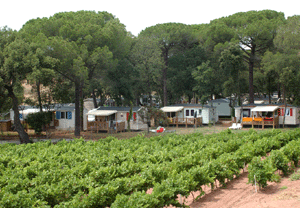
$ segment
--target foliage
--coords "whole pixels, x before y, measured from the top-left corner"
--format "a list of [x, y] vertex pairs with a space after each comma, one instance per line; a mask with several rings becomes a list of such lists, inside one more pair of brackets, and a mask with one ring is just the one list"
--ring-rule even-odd
[[246, 67], [243, 60], [243, 53], [239, 46], [235, 44], [230, 44], [229, 47], [222, 52], [220, 58], [220, 67], [222, 70], [223, 80], [224, 78], [223, 85], [223, 92], [225, 96], [230, 96], [234, 94], [236, 98], [237, 97], [240, 101], [241, 94], [246, 92], [245, 86], [247, 86], [246, 78], [245, 75]]
[[267, 186], [267, 182], [270, 181], [274, 181], [275, 176], [274, 173], [274, 172], [276, 169], [271, 161], [272, 160], [262, 160], [261, 157], [254, 157], [248, 167], [249, 174], [248, 175], [249, 183], [255, 184], [255, 181], [260, 185], [258, 186], [263, 188]]
[[166, 23], [162, 24], [158, 24], [154, 26], [149, 27], [144, 30], [139, 34], [139, 38], [143, 37], [147, 38], [148, 37], [157, 41], [160, 50], [160, 54], [163, 60], [164, 65], [161, 69], [162, 83], [160, 92], [161, 92], [163, 103], [164, 106], [168, 105], [168, 90], [167, 86], [169, 65], [169, 60], [171, 56], [185, 52], [185, 50], [192, 48], [196, 44], [196, 40], [192, 32], [191, 27], [180, 23]]
[[154, 124], [155, 126], [159, 126], [163, 125], [164, 126], [168, 124], [168, 120], [166, 114], [161, 110], [154, 107], [148, 106], [144, 106], [138, 113], [140, 117], [141, 117], [143, 121], [148, 122], [153, 119], [154, 120]]
[[[270, 143], [262, 143], [267, 136], [273, 142], [280, 140], [281, 136], [288, 137], [290, 141], [297, 141], [298, 150], [300, 131], [296, 130], [284, 132], [278, 131], [270, 131], [259, 133], [252, 131], [233, 134], [225, 132], [205, 136], [197, 133], [184, 135], [169, 134], [162, 136], [147, 138], [139, 136], [125, 140], [121, 140], [111, 137], [102, 140], [85, 142], [82, 138], [69, 142], [63, 140], [54, 145], [49, 141], [25, 145], [5, 144], [0, 145], [0, 207], [14, 206], [27, 207], [35, 206], [42, 207], [161, 207], [169, 205], [181, 206], [177, 200], [177, 195], [188, 196], [191, 191], [199, 190], [203, 193], [201, 186], [213, 184], [215, 179], [220, 180], [225, 186], [225, 179], [232, 179], [239, 174], [246, 161], [253, 158], [256, 147], [268, 145], [264, 150], [277, 149], [282, 145], [274, 146]], [[266, 176], [262, 170], [268, 170], [269, 175], [260, 180], [261, 184], [271, 173], [275, 169], [270, 160], [262, 161], [259, 156], [252, 160], [257, 164], [261, 164], [257, 170], [262, 174], [255, 175]], [[151, 188], [153, 189], [152, 194], [145, 193]], [[27, 154], [28, 150], [32, 154]]]
[[43, 111], [44, 112], [39, 112], [30, 114], [27, 116], [26, 121], [35, 131], [38, 134], [42, 132], [43, 127], [51, 122], [52, 120], [53, 113], [50, 111], [45, 112]]
[[152, 91], [158, 91], [161, 86], [160, 80], [162, 79], [161, 73], [160, 73], [164, 66], [163, 60], [161, 55], [161, 51], [158, 44], [157, 40], [147, 37], [140, 36], [136, 40], [134, 45], [131, 51], [130, 60], [134, 67], [134, 75], [136, 75], [131, 78], [134, 80], [134, 90], [136, 94], [147, 94], [151, 100], [152, 96]]
[[[179, 23], [169, 23], [159, 24], [146, 28], [136, 37], [132, 36], [118, 18], [107, 12], [83, 11], [58, 13], [48, 18], [39, 18], [28, 21], [18, 33], [6, 27], [1, 28], [0, 45], [0, 112], [6, 112], [14, 102], [16, 110], [18, 103], [24, 102], [22, 81], [26, 81], [33, 85], [33, 89], [37, 91], [38, 106], [49, 105], [52, 101], [59, 102], [75, 102], [76, 110], [76, 135], [80, 135], [80, 103], [85, 98], [92, 96], [95, 100], [100, 97], [102, 105], [106, 98], [114, 99], [116, 105], [128, 105], [135, 100], [136, 104], [142, 95], [149, 95], [150, 100], [153, 92], [158, 94], [164, 105], [172, 103], [179, 103], [184, 97], [190, 103], [194, 97], [197, 103], [200, 97], [202, 103], [214, 96], [218, 98], [228, 96], [242, 97], [248, 90], [252, 101], [254, 93], [267, 93], [271, 95], [273, 91], [283, 92], [284, 101], [295, 104], [300, 104], [299, 89], [299, 81], [300, 77], [299, 68], [299, 34], [300, 20], [299, 16], [289, 17], [286, 21], [283, 13], [269, 10], [258, 11], [240, 12], [229, 16], [214, 20], [208, 24], [194, 25], [187, 25]], [[7, 86], [13, 91], [14, 100], [8, 91]]]
[[214, 68], [211, 65], [210, 61], [206, 61], [208, 62], [203, 63], [194, 70], [192, 74], [197, 83], [193, 90], [195, 90], [200, 96], [201, 100], [203, 103], [209, 99], [212, 99], [212, 95], [216, 93], [214, 92], [217, 92], [216, 86], [214, 81], [216, 72]]
[[296, 168], [298, 166], [298, 162], [300, 159], [300, 151], [298, 147], [298, 146], [300, 143], [299, 139], [298, 141], [292, 141], [287, 144], [282, 150], [287, 157], [290, 162], [291, 160]]
[[201, 45], [195, 45], [191, 48], [186, 49], [181, 53], [176, 54], [170, 57], [168, 62], [169, 64], [169, 70], [168, 75], [169, 81], [168, 88], [170, 92], [169, 99], [170, 97], [170, 103], [175, 103], [181, 99], [182, 95], [188, 97], [188, 101], [191, 102], [191, 100], [194, 96], [194, 92], [195, 92], [194, 88], [197, 84], [196, 80], [193, 78], [192, 73], [195, 68], [203, 63], [207, 61], [208, 57], [204, 49]]
[[[262, 11], [255, 11], [241, 12], [225, 17], [211, 21], [211, 22], [206, 33], [206, 44], [213, 56], [216, 50], [219, 45], [226, 44], [226, 42], [234, 42], [238, 41], [240, 48], [243, 52], [244, 62], [248, 65], [249, 73], [249, 87], [250, 103], [254, 102], [254, 84], [253, 76], [255, 72], [253, 68], [259, 67], [261, 58], [267, 49], [274, 50], [274, 45], [273, 40], [276, 35], [277, 27], [282, 24], [285, 20], [283, 13], [269, 10], [264, 10]], [[217, 62], [212, 59], [212, 63]]]
[[293, 103], [297, 105], [299, 103], [300, 99], [297, 92], [299, 91], [299, 85], [297, 84], [300, 76], [299, 71], [300, 62], [299, 61], [299, 46], [296, 44], [300, 37], [298, 33], [293, 31], [298, 31], [300, 27], [300, 21], [299, 16], [289, 17], [285, 23], [278, 28], [277, 34], [274, 40], [274, 43], [277, 49], [276, 53], [267, 52], [264, 56], [262, 60], [264, 70], [266, 75], [276, 75], [271, 77], [275, 82], [281, 84], [284, 96], [288, 102]]
[[282, 190], [289, 188], [286, 186], [284, 186], [279, 189]]
[[1, 104], [0, 109], [0, 113], [10, 112], [8, 111], [11, 109], [12, 103], [11, 98], [9, 98], [6, 92], [4, 91], [6, 91], [3, 86], [2, 87], [0, 83], [0, 102]]
[[134, 80], [136, 79], [133, 66], [131, 62], [126, 58], [124, 58], [118, 62], [118, 64], [116, 67], [112, 68], [104, 73], [104, 82], [100, 80], [96, 80], [95, 84], [97, 83], [96, 88], [94, 89], [99, 89], [98, 93], [99, 92], [104, 89], [103, 88], [109, 92], [105, 93], [115, 100], [117, 106], [128, 105], [130, 105], [130, 103], [133, 99], [133, 90], [134, 92], [133, 86], [135, 85]]
[[[15, 129], [19, 134], [21, 143], [26, 143], [30, 142], [28, 135], [24, 130], [24, 129], [20, 122], [18, 106], [20, 101], [18, 94], [22, 88], [21, 83], [25, 81], [27, 77], [37, 65], [37, 57], [36, 52], [32, 46], [33, 44], [26, 42], [22, 39], [18, 37], [16, 31], [13, 31], [7, 28], [1, 28], [0, 33], [1, 38], [0, 39], [0, 87], [2, 88], [0, 91], [4, 91], [3, 95], [1, 95], [2, 101], [4, 97], [4, 102], [11, 101], [12, 103], [12, 108], [14, 111], [14, 121]], [[11, 99], [5, 99], [9, 97]]]
[[[266, 145], [271, 147], [271, 153], [269, 157], [263, 160], [259, 157], [254, 158], [249, 165], [248, 169], [249, 173], [248, 177], [249, 181], [253, 186], [255, 182], [254, 178], [254, 174], [257, 181], [261, 187], [266, 187], [268, 181], [279, 181], [279, 176], [274, 174], [274, 171], [278, 169], [284, 171], [282, 172], [286, 175], [291, 168], [287, 167], [289, 162], [293, 161], [295, 166], [298, 164], [300, 157], [300, 150], [298, 145], [300, 144], [299, 135], [299, 131], [294, 131], [289, 133], [279, 134], [269, 140], [269, 145]], [[274, 142], [278, 143], [273, 147]], [[278, 149], [281, 147], [280, 151]], [[254, 148], [257, 149], [257, 147]]]
[[300, 172], [298, 169], [298, 171], [293, 173], [290, 177], [289, 180], [292, 181], [300, 180]]
[[[31, 20], [26, 23], [20, 31], [23, 37], [28, 40], [35, 40], [39, 36], [44, 36], [45, 44], [41, 45], [41, 50], [56, 61], [53, 67], [57, 74], [69, 80], [74, 86], [75, 96], [74, 95], [75, 109], [75, 135], [80, 135], [80, 99], [82, 99], [87, 95], [92, 94], [95, 98], [95, 90], [98, 90], [98, 85], [99, 81], [103, 82], [104, 72], [113, 70], [117, 67], [118, 61], [126, 57], [131, 46], [131, 38], [125, 29], [124, 25], [120, 23], [118, 19], [111, 14], [106, 12], [84, 11], [76, 12], [64, 12], [58, 13], [49, 18], [37, 19]], [[123, 86], [116, 88], [123, 89]], [[105, 86], [103, 83], [99, 86]], [[122, 94], [128, 96], [127, 94]]]
[[284, 175], [287, 175], [289, 170], [288, 162], [289, 162], [288, 158], [286, 156], [283, 152], [284, 151], [277, 150], [273, 150], [270, 155], [270, 159], [275, 166], [278, 170], [282, 170]]

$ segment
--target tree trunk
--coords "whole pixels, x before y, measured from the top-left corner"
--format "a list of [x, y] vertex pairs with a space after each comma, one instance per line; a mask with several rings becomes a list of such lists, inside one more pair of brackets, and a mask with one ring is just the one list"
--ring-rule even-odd
[[83, 128], [84, 115], [84, 111], [83, 113], [84, 109], [84, 105], [83, 96], [84, 98], [83, 93], [83, 82], [81, 82], [79, 94], [80, 94], [80, 99], [79, 97], [80, 101], [80, 123], [81, 131], [83, 131], [84, 126]]
[[238, 105], [242, 106], [241, 107], [240, 118], [240, 122], [238, 122], [242, 124], [242, 121], [243, 117], [242, 119], [243, 113], [243, 101], [241, 99], [241, 90], [239, 76], [239, 70], [238, 73]]
[[98, 108], [97, 100], [96, 99], [95, 90], [92, 91], [92, 96], [93, 100], [94, 108]]
[[190, 104], [192, 100], [192, 99], [190, 95], [188, 95], [188, 103]]
[[270, 76], [268, 77], [269, 85], [268, 95], [269, 97], [269, 104], [271, 104], [271, 85], [270, 87], [271, 83], [271, 80]]
[[41, 99], [40, 86], [40, 81], [37, 81], [36, 85], [37, 89], [38, 100], [38, 104], [40, 109], [40, 112], [42, 112], [42, 103]]
[[279, 100], [281, 100], [281, 96], [280, 83], [278, 83], [277, 86], [278, 92], [278, 96]]
[[164, 102], [164, 106], [167, 106], [167, 69], [166, 66], [163, 70], [163, 92]]
[[150, 106], [151, 108], [153, 106], [152, 101], [153, 103], [152, 99], [153, 101], [152, 97], [151, 92], [149, 92]]
[[[43, 112], [42, 105], [41, 95], [40, 90], [40, 82], [39, 79], [36, 83], [37, 90], [38, 102], [39, 107], [41, 114]], [[46, 125], [43, 125], [42, 127], [42, 131], [46, 131]]]
[[[241, 92], [240, 81], [239, 76], [240, 78], [239, 72], [239, 68], [237, 73], [238, 85], [238, 96], [237, 94], [238, 100], [238, 105], [241, 106], [241, 111], [243, 111], [243, 108], [241, 98]], [[239, 123], [243, 124], [242, 123], [242, 114], [240, 114], [240, 121]], [[236, 99], [235, 99], [234, 98], [234, 102], [233, 106], [235, 106], [236, 102]], [[234, 110], [234, 115], [236, 118], [235, 112]], [[236, 122], [237, 124], [237, 119]], [[235, 97], [236, 98], [236, 95]]]
[[75, 133], [74, 131], [75, 136], [80, 136], [81, 125], [79, 124], [81, 124], [80, 119], [80, 84], [79, 82], [75, 82]]
[[284, 113], [283, 117], [284, 115], [283, 120], [283, 129], [285, 126], [285, 119], [286, 115], [285, 117], [286, 113], [286, 105], [287, 107], [286, 98], [285, 86], [283, 83], [283, 92], [284, 106]]
[[100, 106], [104, 106], [104, 97], [101, 92], [100, 97]]
[[6, 86], [4, 87], [8, 90], [8, 94], [12, 99], [13, 104], [14, 118], [14, 122], [15, 130], [18, 132], [21, 145], [23, 143], [32, 143], [29, 138], [28, 134], [25, 132], [24, 128], [21, 123], [19, 115], [18, 102], [18, 100], [13, 91], [13, 90], [12, 86]]
[[254, 92], [253, 77], [253, 73], [255, 62], [255, 55], [256, 45], [254, 44], [252, 44], [251, 53], [249, 59], [249, 103], [254, 103]]
[[164, 100], [163, 105], [166, 106], [167, 106], [167, 75], [168, 59], [168, 50], [166, 47], [164, 53], [164, 58], [165, 66], [162, 71], [163, 79], [163, 98]]
[[253, 78], [253, 74], [254, 62], [250, 60], [249, 67], [249, 103], [254, 103], [254, 93]]

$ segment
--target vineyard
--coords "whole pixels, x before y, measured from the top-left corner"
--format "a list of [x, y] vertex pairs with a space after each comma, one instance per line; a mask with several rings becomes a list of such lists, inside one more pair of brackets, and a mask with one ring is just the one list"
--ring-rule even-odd
[[[178, 207], [182, 206], [177, 199], [179, 194], [183, 196], [189, 196], [192, 191], [202, 191], [200, 196], [205, 194], [201, 187], [207, 185], [214, 187], [216, 181], [225, 186], [227, 181], [237, 177], [248, 164], [249, 182], [262, 188], [267, 186], [267, 181], [278, 181], [278, 175], [274, 173], [279, 169], [285, 175], [297, 164], [300, 157], [300, 129], [283, 132], [279, 130], [274, 130], [259, 132], [252, 130], [241, 133], [231, 133], [231, 131], [224, 131], [218, 134], [205, 135], [197, 133], [185, 135], [171, 134], [147, 138], [142, 135], [126, 140], [119, 140], [111, 137], [94, 142], [85, 142], [82, 138], [71, 142], [62, 141], [55, 144], [48, 142], [40, 142], [25, 145], [7, 144], [0, 145], [0, 207], [138, 207], [147, 207], [151, 208], [172, 205]], [[268, 155], [265, 160], [261, 158]]]

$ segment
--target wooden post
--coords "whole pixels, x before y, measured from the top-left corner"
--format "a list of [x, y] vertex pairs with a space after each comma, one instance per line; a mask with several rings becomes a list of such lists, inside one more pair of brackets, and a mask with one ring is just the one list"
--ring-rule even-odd
[[272, 112], [273, 122], [273, 128], [274, 130], [275, 118], [274, 111]]
[[264, 119], [262, 117], [262, 129], [264, 129]]
[[107, 132], [109, 132], [109, 127], [110, 129], [109, 124], [111, 122], [108, 121], [106, 122], [107, 128]]
[[185, 118], [186, 122], [185, 120], [186, 126], [187, 129], [187, 118]]
[[166, 115], [168, 119], [166, 120], [168, 120], [167, 125], [168, 128], [169, 126], [170, 119], [172, 122], [172, 118], [170, 114], [170, 118], [169, 120], [168, 113], [166, 113]]
[[249, 115], [252, 116], [252, 128], [254, 128], [254, 116], [252, 110], [251, 112], [251, 108], [250, 110], [251, 114]]

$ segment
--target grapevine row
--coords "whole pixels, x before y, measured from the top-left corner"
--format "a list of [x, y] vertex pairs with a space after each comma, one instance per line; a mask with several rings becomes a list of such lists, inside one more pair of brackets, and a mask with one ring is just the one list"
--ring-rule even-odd
[[293, 140], [279, 150], [272, 150], [267, 158], [263, 160], [259, 157], [254, 157], [249, 165], [248, 172], [249, 172], [248, 176], [249, 182], [254, 185], [257, 181], [258, 186], [263, 188], [267, 186], [267, 182], [277, 181], [280, 179], [280, 175], [275, 175], [274, 171], [278, 170], [282, 171], [283, 174], [286, 175], [297, 166], [300, 159], [300, 140]]
[[231, 154], [226, 153], [217, 159], [209, 162], [204, 166], [184, 172], [178, 174], [170, 177], [161, 183], [154, 186], [152, 195], [144, 192], [135, 192], [131, 195], [118, 195], [115, 202], [113, 203], [111, 207], [161, 207], [167, 205], [181, 206], [176, 199], [178, 194], [185, 196], [189, 195], [191, 191], [200, 190], [201, 192], [201, 186], [206, 185], [216, 179], [224, 184], [226, 179], [232, 179], [234, 175], [238, 175], [241, 168], [255, 157], [265, 156], [267, 152], [278, 149], [288, 143], [289, 141], [296, 140], [300, 137], [300, 130], [287, 133], [281, 133], [270, 138], [265, 137], [256, 141], [252, 144], [246, 143], [238, 150], [235, 153]]
[[[159, 136], [151, 138], [137, 137], [127, 140], [119, 140], [111, 138], [96, 142], [86, 142], [79, 140], [70, 143], [63, 141], [54, 145], [49, 142], [29, 145], [0, 145], [0, 206], [7, 207], [19, 206], [24, 207], [31, 206], [48, 207], [159, 207], [170, 204], [177, 205], [177, 194], [188, 195], [191, 191], [200, 190], [202, 185], [213, 184], [215, 179], [225, 184], [225, 179], [230, 179], [239, 174], [239, 170], [255, 156], [264, 155], [273, 149], [278, 149], [289, 141], [299, 137], [299, 131], [292, 131], [288, 133], [282, 133], [276, 130], [259, 133], [252, 131], [239, 134], [231, 134], [230, 131], [206, 136], [200, 134]], [[145, 194], [149, 188], [153, 188], [152, 194]], [[17, 200], [21, 197], [26, 199]], [[30, 197], [31, 201], [25, 200]]]

